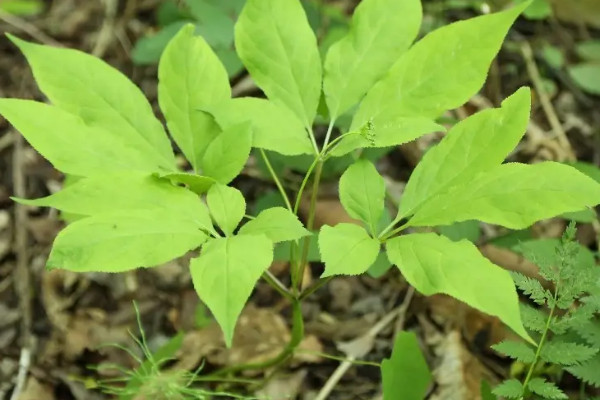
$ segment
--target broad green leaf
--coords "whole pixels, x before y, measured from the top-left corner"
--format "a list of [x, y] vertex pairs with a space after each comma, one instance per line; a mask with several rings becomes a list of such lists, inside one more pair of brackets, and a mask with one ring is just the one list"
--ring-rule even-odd
[[461, 183], [468, 183], [475, 175], [498, 166], [518, 143], [525, 131], [528, 123], [530, 108], [530, 92], [528, 88], [521, 88], [503, 102], [501, 108], [484, 110], [460, 122], [453, 127], [439, 144], [427, 152], [412, 174], [405, 189], [399, 209], [399, 216], [404, 217], [411, 215], [416, 208], [429, 198], [432, 198], [451, 186]]
[[596, 181], [596, 182], [600, 183], [600, 168], [597, 166], [589, 163], [583, 162], [576, 162], [566, 164], [569, 165], [576, 169], [585, 174]]
[[71, 224], [61, 231], [55, 240], [47, 264], [47, 268], [59, 268], [79, 272], [121, 272], [141, 267], [151, 267], [165, 263], [198, 247], [206, 240], [207, 236], [195, 222], [188, 218], [175, 218], [171, 212], [163, 212], [159, 210], [147, 210], [107, 214], [85, 218]]
[[60, 171], [78, 176], [91, 176], [120, 171], [145, 171], [149, 173], [160, 170], [156, 159], [137, 146], [133, 146], [115, 131], [110, 132], [87, 124], [80, 118], [57, 107], [29, 100], [13, 99], [0, 99], [0, 112], [27, 140], [38, 152], [52, 163]]
[[140, 38], [135, 44], [135, 45], [131, 52], [132, 61], [136, 64], [141, 65], [146, 65], [158, 63], [164, 50], [170, 41], [181, 29], [188, 22], [177, 20], [162, 28], [161, 30], [154, 34]]
[[589, 40], [577, 43], [575, 48], [577, 55], [581, 58], [585, 60], [591, 61], [600, 62], [600, 40], [597, 39], [593, 40]]
[[161, 178], [166, 179], [170, 181], [175, 184], [180, 184], [184, 185], [191, 191], [197, 194], [203, 194], [207, 192], [216, 182], [213, 178], [208, 177], [194, 174], [186, 173], [170, 173], [164, 174], [157, 175]]
[[478, 241], [481, 235], [480, 224], [478, 221], [470, 220], [455, 223], [451, 225], [443, 226], [439, 227], [439, 233], [454, 241], [459, 241], [463, 239], [469, 240], [474, 243]]
[[263, 211], [254, 219], [246, 223], [239, 231], [239, 235], [256, 235], [263, 234], [275, 243], [300, 239], [302, 237], [311, 235], [310, 231], [306, 230], [296, 215], [287, 209], [280, 207], [273, 207]]
[[377, 279], [383, 276], [388, 272], [392, 265], [388, 259], [386, 252], [380, 251], [375, 261], [369, 268], [367, 272], [371, 277]]
[[433, 379], [425, 359], [421, 351], [415, 334], [411, 332], [403, 332], [398, 333], [396, 337], [391, 357], [390, 359], [384, 359], [381, 364], [381, 369], [383, 392], [383, 400], [424, 400], [427, 389]]
[[384, 210], [385, 190], [385, 182], [372, 163], [366, 160], [358, 160], [346, 170], [339, 180], [339, 192], [340, 200], [344, 208], [352, 218], [361, 220], [369, 227], [371, 234], [376, 235], [376, 226]]
[[576, 84], [585, 91], [595, 95], [600, 95], [600, 63], [584, 63], [575, 65], [568, 68], [568, 73]]
[[246, 206], [245, 200], [241, 192], [234, 188], [216, 183], [208, 190], [207, 197], [207, 201], [210, 212], [214, 220], [226, 235], [231, 235], [245, 214]]
[[566, 212], [577, 211], [600, 203], [600, 184], [569, 166], [553, 162], [544, 162], [532, 165], [513, 163], [501, 165], [490, 171], [479, 175], [470, 181], [453, 187], [424, 203], [409, 221], [410, 226], [423, 226], [444, 225], [460, 221], [475, 219], [492, 224], [500, 225], [513, 229], [524, 229], [539, 220], [554, 217]]
[[242, 170], [249, 157], [252, 145], [252, 132], [248, 122], [232, 126], [222, 132], [208, 145], [202, 161], [202, 165], [203, 173], [221, 183], [226, 184], [232, 181]]
[[321, 93], [321, 60], [315, 36], [309, 25], [299, 0], [248, 0], [235, 26], [235, 46], [240, 58], [254, 80], [270, 100], [286, 106], [296, 114], [306, 128], [310, 128], [315, 116]]
[[350, 30], [344, 37], [329, 48], [324, 65], [324, 91], [330, 115], [336, 117], [342, 114], [359, 101], [373, 84], [380, 79], [408, 48], [415, 38], [419, 30], [422, 14], [420, 0], [399, 1], [395, 0], [363, 0], [354, 11]]
[[9, 35], [7, 36], [20, 48], [30, 64], [36, 81], [43, 93], [57, 106], [82, 118], [86, 124], [119, 134], [128, 147], [138, 148], [149, 158], [155, 159], [155, 163], [167, 170], [175, 170], [175, 161], [171, 145], [162, 125], [154, 115], [151, 106], [140, 89], [136, 86], [121, 72], [99, 59], [78, 50], [52, 47], [30, 43]]
[[246, 97], [229, 100], [210, 110], [224, 130], [234, 125], [246, 122], [251, 123], [253, 134], [253, 147], [274, 151], [284, 155], [314, 154], [314, 150], [306, 130], [296, 115], [284, 106], [278, 105], [265, 99]]
[[202, 158], [208, 145], [220, 133], [220, 128], [214, 120], [213, 116], [205, 112], [201, 111], [230, 98], [231, 92], [227, 73], [224, 67], [210, 47], [202, 37], [194, 35], [194, 27], [191, 23], [182, 28], [167, 46], [160, 60], [158, 74], [159, 79], [158, 90], [158, 98], [161, 109], [166, 118], [170, 133], [181, 150], [197, 171], [201, 166]]
[[234, 27], [234, 22], [227, 12], [221, 8], [206, 1], [190, 0], [185, 0], [188, 6], [191, 14], [198, 23], [197, 28], [199, 34], [203, 36], [210, 45], [214, 48], [230, 47], [233, 43]]
[[236, 322], [256, 283], [262, 274], [271, 264], [273, 256], [273, 244], [265, 235], [243, 235], [211, 240], [204, 245], [199, 257], [191, 260], [190, 265], [190, 271], [195, 289], [199, 296], [212, 312], [224, 332], [225, 339], [227, 346], [231, 347]]
[[321, 228], [318, 239], [319, 247], [322, 261], [325, 263], [325, 270], [320, 278], [336, 275], [355, 275], [363, 273], [374, 263], [378, 255], [380, 247], [379, 241], [369, 236], [363, 228], [354, 224], [342, 223], [333, 227], [325, 225]]
[[481, 255], [474, 244], [465, 240], [456, 242], [433, 233], [425, 233], [400, 236], [387, 241], [386, 248], [390, 261], [396, 265], [410, 284], [426, 296], [441, 293], [452, 296], [481, 311], [499, 318], [527, 341], [532, 341], [522, 324], [517, 293], [509, 272], [495, 265]]
[[38, 14], [44, 9], [44, 2], [40, 0], [3, 0], [0, 4], [0, 11], [1, 11], [18, 16], [30, 16]]
[[201, 202], [199, 198], [187, 189], [175, 186], [167, 181], [147, 174], [136, 172], [117, 172], [81, 179], [50, 196], [33, 200], [19, 199], [14, 199], [23, 204], [56, 208], [64, 212], [85, 216], [142, 210], [156, 210], [164, 213], [170, 213], [176, 218], [188, 219], [207, 230], [212, 230], [211, 220], [206, 206]]
[[378, 125], [378, 115], [393, 112], [398, 116], [417, 116], [437, 118], [446, 110], [455, 108], [463, 104], [481, 88], [486, 78], [489, 66], [501, 47], [502, 42], [510, 26], [527, 4], [523, 4], [503, 12], [485, 15], [447, 25], [430, 33], [403, 54], [387, 75], [369, 91], [362, 102], [352, 122], [351, 132], [358, 129], [371, 119]]
[[389, 116], [383, 113], [378, 119], [378, 123], [367, 124], [366, 128], [361, 128], [358, 132], [348, 135], [341, 140], [332, 151], [332, 155], [337, 157], [342, 156], [356, 149], [373, 147], [374, 148], [390, 147], [409, 142], [425, 134], [435, 132], [442, 132], [446, 129], [428, 118], [418, 117], [405, 117]]

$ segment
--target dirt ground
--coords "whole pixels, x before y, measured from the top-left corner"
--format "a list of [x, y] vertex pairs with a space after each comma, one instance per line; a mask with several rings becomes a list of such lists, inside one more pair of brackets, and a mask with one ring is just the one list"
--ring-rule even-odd
[[[8, 399], [19, 384], [19, 400], [91, 400], [111, 398], [97, 390], [98, 380], [115, 377], [115, 371], [99, 371], [92, 366], [111, 361], [132, 369], [138, 364], [124, 351], [106, 343], [116, 343], [140, 352], [128, 331], [138, 332], [132, 300], [138, 303], [149, 347], [156, 350], [178, 332], [183, 332], [183, 343], [170, 368], [194, 370], [203, 364], [202, 374], [227, 365], [264, 360], [278, 353], [289, 339], [289, 304], [265, 283], [259, 283], [238, 325], [233, 349], [226, 350], [219, 329], [199, 303], [184, 258], [156, 268], [117, 275], [95, 273], [79, 274], [59, 270], [45, 271], [45, 262], [53, 240], [63, 225], [56, 211], [15, 205], [10, 196], [37, 198], [59, 190], [64, 178], [43, 159], [0, 116], [0, 399]], [[306, 337], [297, 356], [285, 368], [245, 376], [247, 381], [215, 387], [220, 390], [246, 392], [277, 399], [287, 393], [299, 399], [313, 399], [343, 362], [321, 356], [322, 352], [342, 358], [357, 354], [361, 360], [379, 362], [390, 354], [394, 333], [403, 329], [415, 332], [435, 378], [428, 399], [478, 399], [481, 379], [496, 384], [508, 375], [510, 363], [488, 347], [512, 334], [498, 321], [445, 296], [424, 297], [412, 291], [396, 269], [377, 279], [368, 276], [336, 278], [307, 300], [303, 310], [306, 321]], [[510, 159], [528, 162], [544, 160], [567, 161], [576, 159], [600, 165], [600, 99], [577, 88], [563, 69], [551, 67], [540, 53], [545, 42], [560, 48], [568, 62], [575, 62], [574, 43], [600, 35], [597, 19], [583, 20], [563, 14], [540, 21], [520, 19], [510, 33], [508, 43], [493, 66], [483, 92], [449, 116], [461, 119], [480, 109], [493, 106], [519, 86], [528, 84], [536, 89], [531, 123], [525, 138]], [[0, 33], [8, 32], [34, 41], [77, 48], [103, 58], [135, 81], [156, 107], [156, 66], [134, 67], [130, 55], [134, 41], [152, 29], [157, 0], [118, 1], [102, 0], [53, 0], [38, 16], [23, 18], [0, 14]], [[24, 58], [5, 37], [0, 37], [0, 96], [43, 100]], [[379, 369], [371, 365], [351, 366], [334, 387], [328, 399], [381, 399]], [[440, 136], [432, 135], [393, 150], [378, 163], [393, 188], [400, 190], [423, 151]], [[489, 242], [505, 232], [484, 224], [478, 244], [485, 255], [503, 267], [535, 275], [536, 267], [514, 253]], [[253, 197], [273, 189], [273, 185], [250, 168], [234, 184]], [[340, 222], [348, 218], [337, 201], [325, 196], [318, 203], [317, 225]], [[441, 10], [430, 0], [426, 4], [426, 19], [449, 21], [474, 15], [471, 10]], [[566, 221], [556, 219], [536, 224], [531, 231], [535, 237], [559, 237]], [[580, 226], [579, 240], [597, 250], [595, 226], [586, 224]], [[287, 265], [275, 262], [271, 272], [286, 281]], [[323, 268], [315, 262], [307, 280], [315, 280]], [[324, 193], [335, 192], [336, 181], [327, 182]], [[577, 391], [566, 375], [562, 387]], [[370, 341], [369, 330], [377, 325], [377, 335]], [[351, 2], [336, 2], [349, 9]], [[531, 48], [535, 57], [526, 57]]]

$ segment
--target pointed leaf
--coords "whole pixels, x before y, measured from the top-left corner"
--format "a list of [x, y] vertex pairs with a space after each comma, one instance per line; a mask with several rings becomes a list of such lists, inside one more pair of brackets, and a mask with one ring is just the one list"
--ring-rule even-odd
[[376, 226], [382, 215], [384, 208], [385, 190], [385, 182], [372, 163], [363, 159], [356, 162], [347, 169], [340, 178], [339, 185], [339, 194], [341, 203], [350, 216], [356, 219], [362, 220], [369, 228], [372, 234], [376, 236]]
[[253, 135], [253, 147], [274, 151], [286, 155], [314, 154], [314, 150], [306, 130], [299, 119], [287, 108], [264, 99], [246, 97], [233, 99], [220, 104], [211, 110], [220, 125], [225, 129], [241, 123], [247, 122], [251, 124]]
[[197, 196], [184, 188], [175, 186], [165, 180], [139, 172], [119, 172], [81, 179], [52, 195], [34, 200], [22, 199], [14, 199], [20, 203], [35, 206], [53, 207], [64, 212], [85, 216], [142, 210], [160, 210], [164, 213], [169, 213], [176, 217], [193, 221], [206, 230], [212, 230], [211, 220], [207, 209]]
[[489, 66], [497, 53], [510, 26], [527, 4], [517, 6], [506, 11], [482, 16], [450, 24], [431, 32], [406, 52], [385, 77], [368, 92], [352, 122], [351, 132], [355, 130], [372, 118], [377, 126], [379, 115], [395, 110], [397, 116], [418, 116], [436, 118], [446, 110], [455, 108], [463, 104], [480, 89], [486, 78]]
[[493, 389], [493, 392], [495, 395], [511, 399], [521, 398], [523, 394], [523, 387], [522, 383], [518, 380], [513, 378], [514, 379], [509, 379], [504, 381]]
[[538, 220], [554, 217], [566, 212], [580, 210], [600, 203], [600, 184], [569, 166], [553, 162], [543, 162], [532, 165], [513, 163], [502, 165], [473, 179], [469, 182], [452, 188], [424, 203], [408, 223], [413, 226], [421, 226], [444, 225], [459, 221], [475, 219], [492, 224], [500, 225], [513, 229], [526, 228]]
[[336, 117], [342, 114], [359, 101], [373, 84], [383, 76], [402, 53], [406, 51], [418, 33], [422, 15], [420, 0], [399, 1], [395, 0], [363, 0], [355, 9], [349, 31], [344, 37], [329, 48], [324, 65], [324, 91], [330, 115]]
[[161, 56], [158, 74], [159, 78], [158, 93], [159, 104], [166, 119], [171, 135], [196, 171], [201, 167], [201, 161], [207, 147], [220, 131], [220, 127], [216, 123], [211, 115], [201, 111], [230, 98], [231, 92], [227, 72], [218, 58], [203, 38], [194, 34], [195, 27], [191, 24], [186, 24], [169, 43]]
[[535, 354], [534, 349], [527, 344], [522, 342], [508, 341], [504, 341], [492, 346], [494, 350], [509, 357], [525, 363], [532, 363], [535, 359]]
[[415, 334], [411, 332], [399, 332], [396, 338], [392, 354], [390, 359], [384, 359], [381, 364], [381, 369], [383, 392], [383, 400], [421, 400], [425, 398], [427, 389], [432, 380], [432, 376], [430, 372], [425, 359], [421, 351]]
[[221, 228], [226, 235], [232, 234], [245, 214], [246, 208], [245, 200], [241, 192], [237, 189], [220, 184], [214, 184], [209, 190], [207, 194], [207, 201], [210, 212], [217, 225]]
[[158, 161], [142, 149], [127, 142], [114, 131], [110, 132], [102, 129], [89, 126], [76, 116], [53, 106], [29, 100], [11, 99], [0, 99], [0, 112], [27, 140], [38, 152], [52, 163], [60, 171], [78, 176], [91, 176], [118, 171], [127, 171], [131, 170], [151, 172], [160, 170]]
[[30, 64], [36, 81], [43, 93], [57, 106], [82, 118], [88, 125], [119, 134], [129, 147], [136, 147], [166, 170], [175, 170], [175, 161], [170, 142], [160, 122], [154, 115], [151, 106], [140, 89], [136, 86], [121, 72], [99, 59], [77, 50], [51, 47], [27, 42], [10, 35], [10, 39], [20, 48]]
[[311, 127], [315, 116], [321, 93], [321, 61], [315, 36], [308, 23], [305, 13], [299, 0], [248, 0], [235, 26], [235, 46], [240, 58], [255, 82], [266, 94], [269, 99], [279, 104], [286, 106], [296, 114], [305, 127]]
[[541, 396], [547, 399], [568, 399], [568, 396], [559, 389], [553, 382], [548, 382], [543, 378], [539, 377], [531, 379], [528, 385], [528, 389], [532, 392]]
[[246, 223], [239, 231], [238, 235], [254, 235], [263, 234], [275, 243], [299, 239], [305, 236], [311, 235], [310, 231], [306, 230], [296, 215], [287, 209], [280, 207], [274, 207], [262, 211], [256, 218]]
[[544, 345], [540, 354], [542, 359], [547, 362], [560, 365], [571, 365], [580, 363], [588, 360], [598, 353], [598, 349], [586, 346], [581, 344], [556, 341], [550, 341]]
[[252, 145], [252, 133], [250, 129], [250, 124], [246, 122], [241, 124], [231, 126], [218, 135], [214, 139], [208, 146], [202, 162], [203, 173], [221, 183], [226, 184], [232, 181], [242, 170], [249, 157]]
[[198, 247], [206, 240], [207, 236], [193, 220], [175, 217], [171, 212], [163, 212], [159, 210], [146, 211], [106, 214], [85, 218], [71, 224], [61, 231], [55, 240], [47, 264], [47, 268], [59, 268], [79, 272], [121, 272], [141, 267], [151, 267], [165, 263]]
[[379, 241], [369, 236], [365, 230], [361, 227], [353, 224], [342, 223], [332, 227], [325, 225], [321, 228], [318, 239], [321, 258], [325, 265], [325, 270], [320, 278], [336, 275], [356, 275], [366, 272], [375, 261], [378, 255], [380, 247]]
[[191, 191], [197, 194], [203, 194], [207, 192], [216, 182], [213, 178], [208, 177], [194, 174], [186, 173], [181, 173], [177, 173], [159, 174], [159, 177], [170, 181], [175, 184], [180, 184], [184, 185]]
[[211, 240], [204, 245], [200, 257], [190, 260], [190, 271], [195, 289], [199, 296], [212, 312], [224, 332], [227, 347], [231, 347], [236, 322], [257, 281], [272, 262], [273, 252], [272, 242], [264, 235], [244, 235]]
[[388, 256], [391, 262], [397, 265], [408, 282], [425, 295], [443, 293], [454, 297], [479, 310], [499, 318], [523, 338], [532, 341], [523, 326], [520, 314], [517, 292], [509, 273], [483, 257], [472, 243], [467, 241], [454, 242], [444, 237], [431, 233], [405, 235], [388, 240], [386, 245]]
[[600, 388], [600, 355], [596, 355], [596, 356], [589, 360], [578, 365], [575, 365], [565, 368], [567, 371], [584, 382], [597, 388]]
[[467, 183], [477, 174], [498, 166], [515, 147], [524, 133], [528, 124], [530, 108], [530, 92], [528, 88], [521, 88], [503, 102], [501, 108], [484, 110], [456, 124], [448, 133], [440, 143], [427, 152], [412, 174], [405, 189], [400, 206], [399, 215], [406, 218], [421, 204], [449, 187], [461, 183]]

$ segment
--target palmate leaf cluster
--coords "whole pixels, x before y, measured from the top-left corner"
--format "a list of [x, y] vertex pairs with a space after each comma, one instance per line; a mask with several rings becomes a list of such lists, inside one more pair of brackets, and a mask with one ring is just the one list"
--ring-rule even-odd
[[[542, 339], [536, 347], [528, 343], [512, 341], [505, 341], [493, 346], [496, 351], [528, 365], [533, 370], [537, 364], [554, 365], [562, 368], [586, 383], [600, 388], [600, 353], [600, 322], [597, 317], [600, 310], [598, 284], [600, 280], [600, 270], [596, 265], [594, 254], [575, 241], [575, 224], [571, 222], [560, 241], [544, 239], [520, 243], [520, 251], [539, 266], [540, 275], [551, 284], [552, 288], [546, 288], [536, 279], [527, 277], [519, 273], [513, 273], [516, 285], [538, 306], [522, 305], [523, 325]], [[567, 397], [555, 384], [539, 376], [529, 380], [526, 384], [514, 378], [504, 382], [495, 389], [493, 393], [506, 398], [519, 398], [530, 393], [549, 399], [566, 399]]]

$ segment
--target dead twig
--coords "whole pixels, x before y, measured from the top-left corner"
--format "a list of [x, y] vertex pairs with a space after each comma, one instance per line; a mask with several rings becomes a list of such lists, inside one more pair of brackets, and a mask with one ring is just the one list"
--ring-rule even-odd
[[62, 44], [46, 34], [34, 25], [21, 18], [18, 17], [0, 10], [0, 20], [12, 26], [17, 29], [26, 33], [36, 40], [40, 42], [45, 44], [59, 47], [63, 47]]
[[102, 26], [98, 34], [96, 42], [92, 51], [93, 55], [100, 58], [103, 56], [115, 37], [114, 33], [115, 29], [115, 19], [117, 12], [118, 4], [118, 0], [101, 0], [105, 8], [105, 14]]

